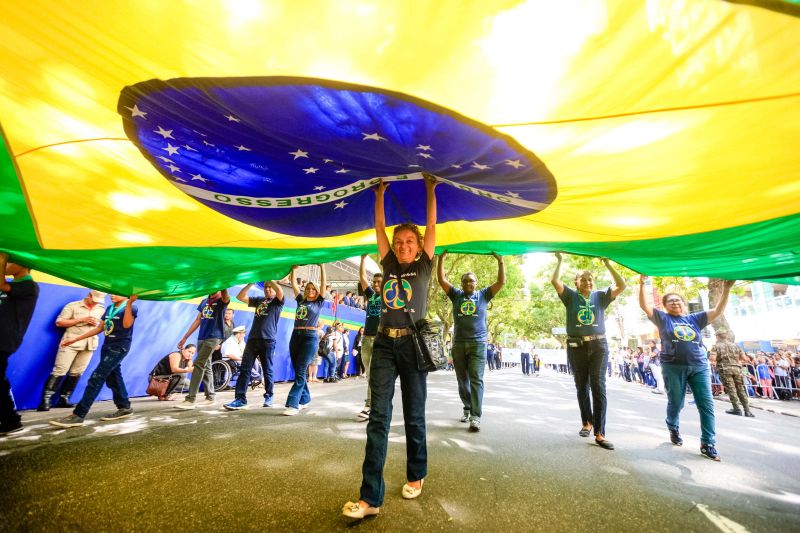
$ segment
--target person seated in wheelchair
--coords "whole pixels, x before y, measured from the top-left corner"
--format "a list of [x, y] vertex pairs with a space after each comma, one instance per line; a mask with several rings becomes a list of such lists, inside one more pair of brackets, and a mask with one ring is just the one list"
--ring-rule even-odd
[[172, 400], [171, 393], [180, 386], [183, 389], [188, 388], [189, 384], [189, 380], [188, 375], [192, 373], [193, 369], [192, 360], [196, 352], [196, 347], [193, 343], [185, 346], [182, 350], [173, 352], [163, 357], [152, 370], [150, 374], [150, 378], [163, 379], [168, 379], [169, 383], [164, 396], [159, 396], [159, 400]]
[[227, 361], [231, 367], [231, 370], [237, 369], [241, 363], [246, 342], [245, 341], [245, 326], [241, 325], [235, 327], [233, 330], [233, 335], [230, 337], [222, 344], [221, 349], [222, 358]]

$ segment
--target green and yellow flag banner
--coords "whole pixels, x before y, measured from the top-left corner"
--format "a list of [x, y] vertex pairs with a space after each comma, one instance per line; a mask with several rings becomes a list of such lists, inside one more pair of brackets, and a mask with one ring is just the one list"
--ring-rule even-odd
[[800, 7], [796, 2], [650, 1], [313, 1], [156, 2], [125, 0], [66, 2], [10, 1], [0, 22], [0, 249], [40, 270], [92, 288], [154, 299], [185, 298], [234, 284], [283, 276], [292, 264], [326, 262], [375, 250], [372, 187], [381, 179], [388, 181], [388, 223], [424, 222], [424, 176], [436, 176], [439, 213], [437, 248], [456, 252], [512, 254], [556, 250], [608, 258], [649, 275], [684, 275], [800, 283]]

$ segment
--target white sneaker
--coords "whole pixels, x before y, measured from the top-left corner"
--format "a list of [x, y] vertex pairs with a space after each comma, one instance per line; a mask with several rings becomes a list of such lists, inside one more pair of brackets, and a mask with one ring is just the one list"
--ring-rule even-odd
[[294, 416], [299, 414], [300, 410], [296, 408], [288, 407], [281, 413], [285, 416]]
[[310, 402], [307, 402], [309, 403], [299, 405], [299, 410], [301, 411], [310, 408]]
[[206, 399], [197, 403], [197, 405], [202, 406], [212, 406], [216, 404], [216, 403], [215, 399]]
[[185, 400], [175, 405], [174, 404], [174, 408], [182, 410], [190, 410], [195, 409], [195, 403], [187, 400]]

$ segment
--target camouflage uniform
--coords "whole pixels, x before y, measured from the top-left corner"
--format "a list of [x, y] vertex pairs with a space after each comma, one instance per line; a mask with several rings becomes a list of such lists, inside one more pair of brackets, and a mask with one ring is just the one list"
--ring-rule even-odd
[[718, 341], [712, 349], [712, 351], [716, 356], [716, 363], [719, 374], [724, 386], [725, 390], [728, 394], [734, 410], [739, 411], [749, 412], [749, 400], [744, 383], [742, 375], [742, 368], [739, 362], [739, 358], [743, 353], [741, 349], [734, 343], [727, 341]]

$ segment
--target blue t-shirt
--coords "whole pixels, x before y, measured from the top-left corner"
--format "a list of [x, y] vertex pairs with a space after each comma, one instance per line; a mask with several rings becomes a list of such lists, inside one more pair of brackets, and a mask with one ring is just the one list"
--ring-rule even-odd
[[[128, 328], [123, 327], [123, 319], [125, 312], [125, 308], [120, 308], [112, 317], [111, 315], [118, 307], [114, 305], [110, 305], [105, 311], [102, 318], [103, 322], [105, 337], [105, 345], [125, 341], [129, 341], [132, 337], [134, 323]], [[131, 314], [135, 319], [138, 315], [138, 307], [134, 304], [131, 308]], [[125, 305], [126, 307], [131, 304], [126, 301]]]
[[296, 298], [297, 304], [294, 327], [316, 327], [318, 323], [318, 319], [324, 305], [324, 299], [319, 295], [316, 300], [307, 301], [301, 293]]
[[249, 338], [253, 339], [275, 340], [277, 335], [277, 329], [281, 311], [285, 302], [276, 297], [268, 301], [263, 297], [249, 297], [248, 307], [255, 307], [254, 317]]
[[491, 286], [474, 292], [468, 296], [461, 289], [451, 286], [448, 296], [453, 304], [454, 328], [454, 341], [472, 341], [485, 342], [487, 338], [487, 306], [493, 295]]
[[364, 328], [364, 335], [373, 336], [377, 334], [381, 316], [381, 304], [382, 300], [380, 295], [374, 291], [370, 286], [364, 291], [364, 295], [366, 302], [366, 316]]
[[605, 334], [605, 310], [613, 300], [611, 286], [603, 291], [592, 291], [587, 301], [580, 293], [569, 287], [565, 286], [560, 298], [566, 308], [566, 326], [567, 334], [571, 336], [588, 336]]
[[659, 356], [663, 364], [699, 365], [707, 365], [707, 356], [701, 340], [701, 330], [707, 326], [708, 322], [707, 314], [705, 311], [683, 316], [674, 316], [654, 308], [652, 321], [658, 327], [661, 339], [662, 351]]
[[198, 305], [197, 310], [201, 316], [201, 320], [199, 328], [198, 341], [209, 339], [225, 339], [224, 330], [224, 316], [228, 303], [223, 303], [222, 299], [218, 299], [212, 303], [209, 303], [207, 297]]

